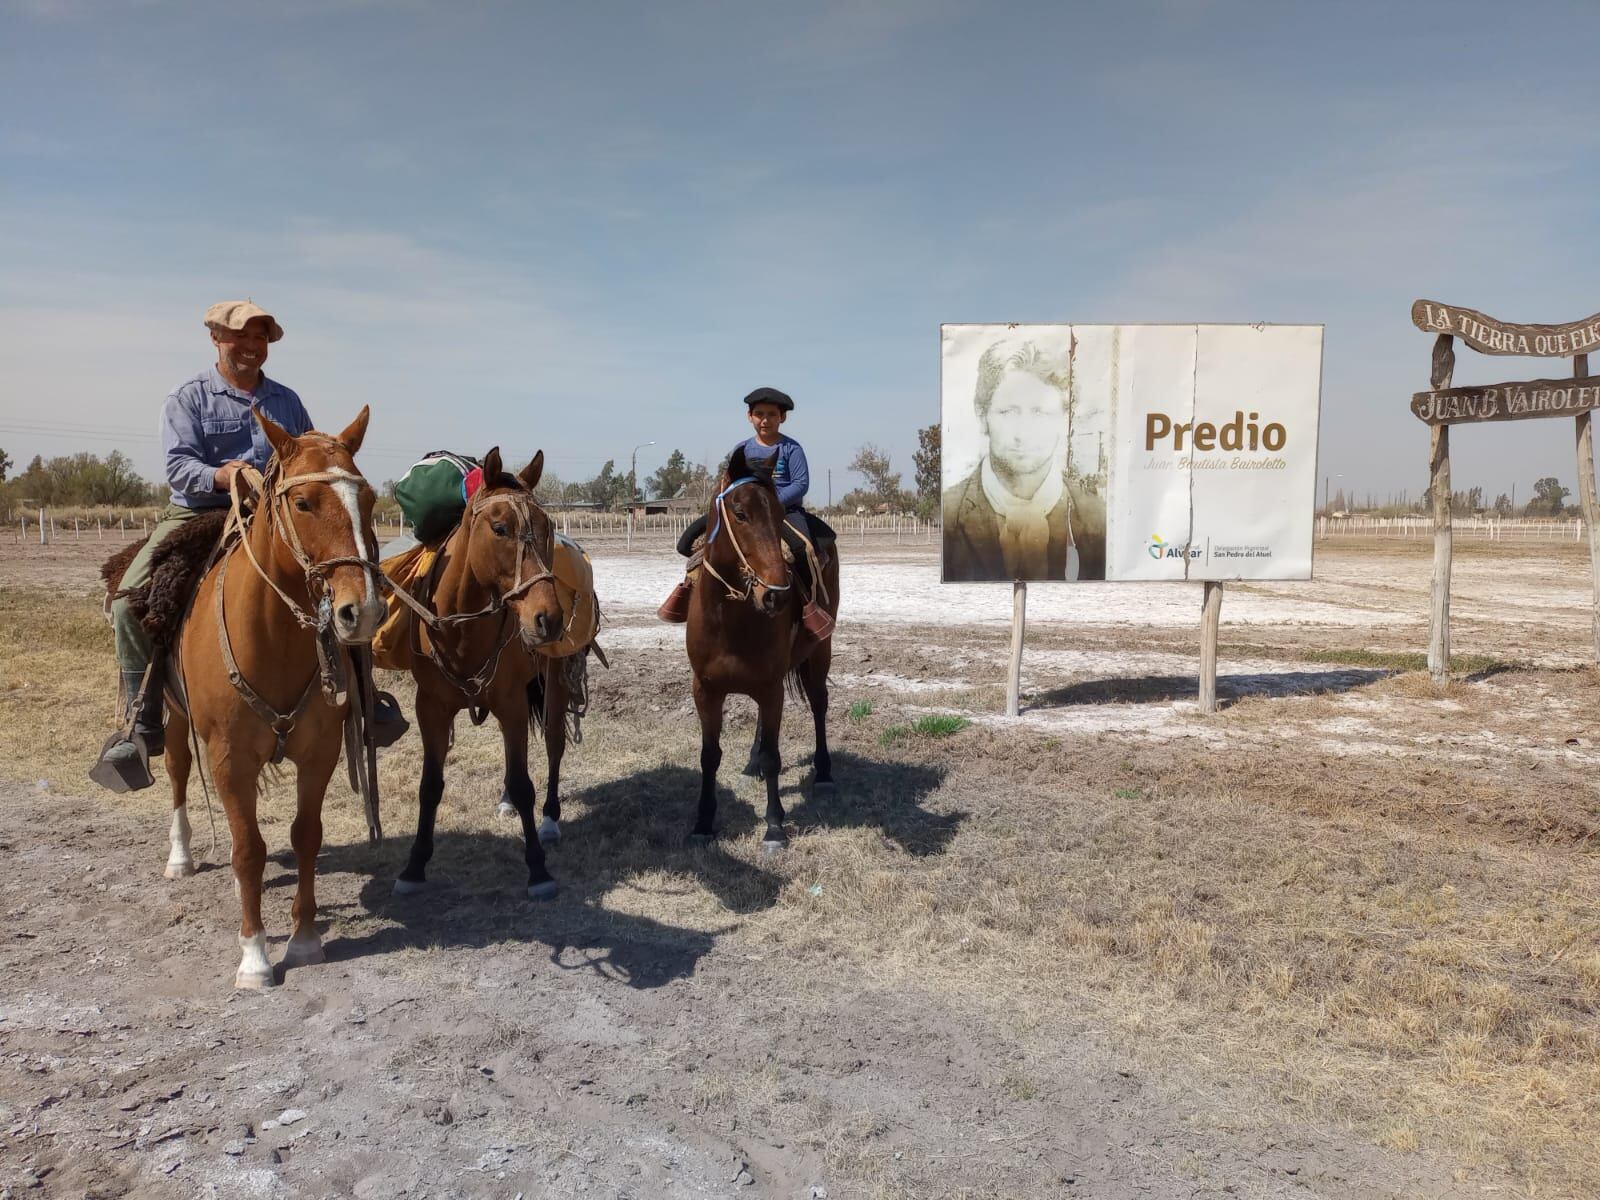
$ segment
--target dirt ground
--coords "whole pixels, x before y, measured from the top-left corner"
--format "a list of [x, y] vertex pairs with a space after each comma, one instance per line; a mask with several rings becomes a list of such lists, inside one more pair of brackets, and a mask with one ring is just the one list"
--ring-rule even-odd
[[[1454, 590], [1459, 678], [1440, 690], [1412, 667], [1426, 642], [1427, 546], [1345, 541], [1321, 550], [1315, 583], [1228, 587], [1218, 716], [1200, 717], [1193, 701], [1197, 586], [1033, 589], [1021, 719], [1001, 719], [1008, 590], [939, 587], [932, 551], [880, 537], [847, 550], [831, 719], [839, 795], [809, 795], [809, 722], [793, 707], [784, 732], [784, 792], [796, 838], [782, 857], [760, 854], [757, 789], [734, 774], [750, 724], [743, 706], [729, 723], [718, 844], [686, 847], [697, 782], [697, 737], [679, 631], [650, 616], [679, 564], [663, 550], [595, 547], [610, 672], [596, 671], [584, 742], [568, 754], [556, 902], [527, 902], [515, 826], [498, 819], [498, 736], [460, 725], [427, 892], [394, 898], [390, 885], [408, 845], [419, 756], [414, 735], [382, 756], [386, 842], [369, 848], [356, 801], [335, 781], [319, 875], [328, 964], [289, 971], [269, 993], [233, 993], [238, 908], [200, 797], [192, 804], [200, 875], [166, 882], [165, 788], [122, 799], [95, 793], [82, 774], [111, 721], [109, 638], [92, 597], [93, 569], [110, 545], [0, 545], [0, 897], [0, 1196], [1448, 1197], [1489, 1195], [1592, 1196], [1600, 1186], [1600, 889], [1595, 870], [1600, 681], [1589, 666], [1588, 560], [1566, 546], [1463, 546]], [[292, 888], [287, 785], [267, 788], [268, 930], [280, 955]], [[961, 714], [972, 724], [941, 738], [911, 728], [926, 714]]]

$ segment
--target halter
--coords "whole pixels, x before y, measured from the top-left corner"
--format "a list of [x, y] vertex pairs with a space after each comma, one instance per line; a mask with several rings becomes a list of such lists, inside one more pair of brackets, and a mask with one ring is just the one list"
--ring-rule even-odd
[[[338, 556], [314, 563], [305, 551], [287, 508], [285, 497], [290, 488], [307, 483], [344, 481], [364, 483], [364, 477], [356, 473], [335, 468], [278, 478], [276, 465], [270, 465], [265, 477], [251, 468], [244, 468], [234, 475], [230, 484], [230, 512], [224, 536], [236, 531], [254, 569], [287, 606], [301, 627], [324, 633], [332, 620], [331, 604], [326, 593], [326, 576], [332, 568], [348, 565], [357, 566], [366, 571], [376, 590], [382, 590], [384, 578], [377, 562], [363, 554]], [[243, 487], [248, 486], [259, 495], [268, 484], [272, 484], [265, 508], [271, 531], [287, 548], [304, 575], [310, 593], [317, 596], [315, 616], [305, 611], [267, 574], [256, 557], [248, 535], [248, 527], [243, 515]], [[362, 534], [352, 523], [352, 534], [358, 549], [362, 548]]]
[[783, 593], [790, 590], [792, 583], [772, 584], [762, 579], [749, 562], [727, 517], [724, 498], [738, 487], [759, 482], [755, 477], [746, 476], [731, 482], [716, 495], [713, 504], [714, 521], [706, 542], [707, 551], [724, 526], [741, 565], [741, 576], [745, 584], [742, 592], [729, 583], [712, 565], [708, 553], [702, 560], [702, 565], [707, 572], [727, 589], [727, 598], [731, 600], [750, 600], [757, 583], [771, 592]]
[[[501, 613], [509, 602], [518, 598], [540, 582], [556, 579], [553, 570], [543, 559], [534, 543], [533, 509], [537, 504], [530, 492], [499, 492], [492, 494], [480, 491], [469, 507], [457, 531], [468, 541], [473, 523], [492, 505], [506, 504], [518, 515], [517, 556], [513, 574], [515, 584], [505, 592], [493, 594], [485, 607], [471, 612], [438, 616], [399, 585], [385, 576], [385, 585], [436, 634], [431, 645], [421, 648], [446, 681], [470, 698], [476, 698], [494, 677], [504, 651], [516, 632], [516, 624], [503, 618], [501, 632], [494, 648], [478, 671], [470, 676], [463, 676], [446, 665], [437, 650], [438, 632]], [[523, 576], [524, 559], [532, 557], [534, 569], [527, 577]], [[437, 581], [430, 573], [427, 592], [430, 596]], [[435, 559], [435, 570], [443, 560], [442, 555]]]

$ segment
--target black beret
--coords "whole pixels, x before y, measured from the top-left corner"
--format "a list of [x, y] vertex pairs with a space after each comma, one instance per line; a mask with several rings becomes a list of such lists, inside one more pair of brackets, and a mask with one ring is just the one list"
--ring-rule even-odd
[[748, 408], [759, 403], [769, 403], [777, 406], [786, 413], [794, 410], [794, 403], [788, 395], [776, 389], [768, 387], [762, 387], [751, 392], [743, 399]]

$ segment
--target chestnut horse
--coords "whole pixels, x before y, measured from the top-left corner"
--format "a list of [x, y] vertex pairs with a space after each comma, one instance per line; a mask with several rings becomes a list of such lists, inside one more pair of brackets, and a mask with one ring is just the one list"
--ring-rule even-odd
[[[516, 477], [505, 472], [498, 447], [483, 459], [481, 488], [471, 498], [461, 521], [443, 545], [429, 575], [427, 615], [413, 607], [411, 668], [416, 684], [416, 715], [424, 749], [417, 832], [406, 865], [393, 886], [401, 896], [422, 891], [433, 852], [435, 819], [444, 788], [444, 766], [457, 713], [466, 708], [476, 724], [492, 712], [501, 730], [505, 759], [504, 794], [521, 818], [529, 898], [551, 899], [558, 890], [546, 867], [541, 843], [559, 841], [559, 769], [565, 746], [568, 691], [558, 660], [539, 654], [535, 647], [560, 639], [564, 620], [553, 577], [554, 527], [532, 494], [544, 467], [542, 450]], [[530, 705], [541, 700], [549, 776], [543, 823], [534, 828], [535, 789], [528, 770]]]
[[236, 988], [263, 988], [275, 982], [260, 911], [266, 847], [257, 820], [258, 781], [263, 767], [286, 756], [296, 767], [297, 809], [290, 833], [298, 870], [292, 932], [282, 962], [286, 968], [325, 960], [316, 927], [315, 868], [321, 842], [324, 793], [340, 756], [347, 701], [331, 702], [318, 647], [319, 627], [330, 628], [340, 644], [369, 644], [384, 614], [372, 521], [373, 491], [353, 465], [370, 417], [366, 407], [337, 438], [312, 431], [297, 438], [254, 411], [275, 452], [247, 529], [202, 577], [176, 651], [185, 707], [169, 706], [166, 753], [174, 806], [168, 878], [193, 874], [186, 806], [191, 756], [190, 727], [204, 751], [231, 830], [233, 873], [242, 916]]
[[[759, 721], [751, 761], [765, 781], [767, 802], [764, 847], [775, 850], [787, 845], [784, 810], [778, 798], [779, 740], [786, 675], [796, 680], [809, 702], [815, 727], [814, 788], [833, 788], [826, 730], [831, 639], [816, 641], [804, 633], [800, 619], [802, 600], [785, 556], [781, 528], [785, 515], [769, 471], [747, 464], [742, 448], [735, 450], [709, 510], [703, 567], [692, 592], [685, 642], [693, 676], [693, 694], [701, 726], [701, 792], [691, 840], [702, 841], [715, 837], [716, 796], [715, 779], [722, 755], [720, 740], [727, 694], [750, 695], [759, 707]], [[818, 602], [833, 617], [838, 613], [839, 570], [836, 550], [825, 567]]]

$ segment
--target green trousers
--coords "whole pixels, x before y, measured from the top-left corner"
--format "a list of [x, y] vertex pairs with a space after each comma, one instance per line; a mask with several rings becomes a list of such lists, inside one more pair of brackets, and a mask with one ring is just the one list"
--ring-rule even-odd
[[[113, 602], [111, 612], [117, 659], [122, 670], [143, 673], [150, 661], [152, 648], [148, 635], [131, 610], [128, 599], [122, 598]], [[124, 589], [148, 584], [151, 573], [151, 559], [155, 548], [178, 528], [204, 511], [170, 504], [162, 511], [157, 525], [126, 571], [120, 585]]]

